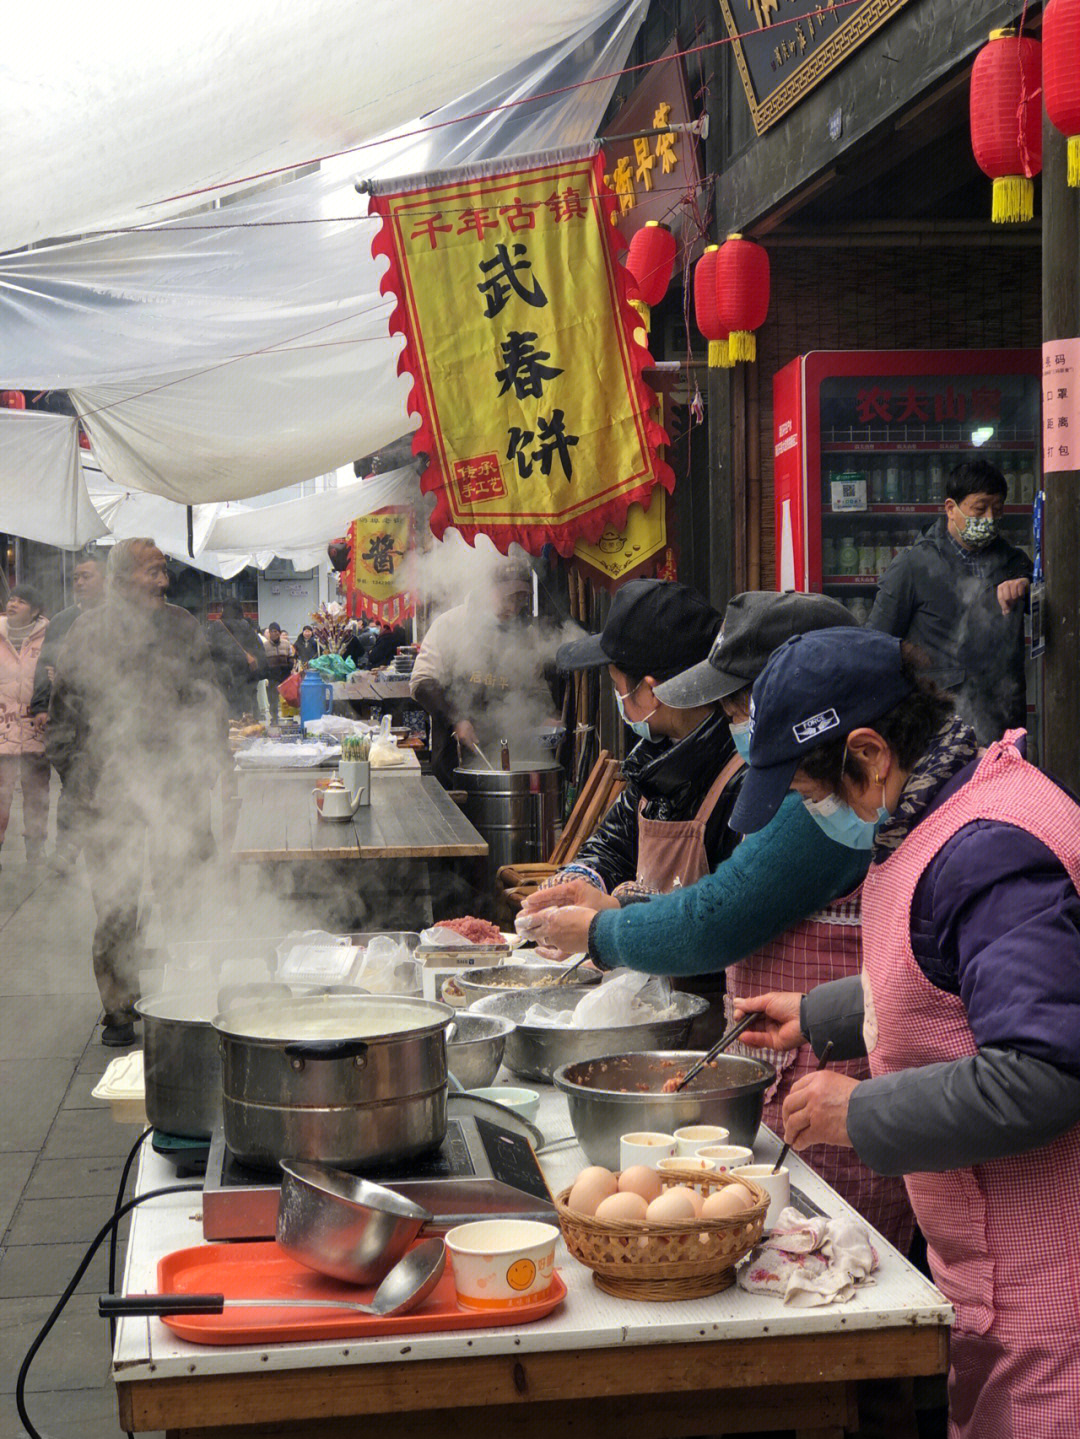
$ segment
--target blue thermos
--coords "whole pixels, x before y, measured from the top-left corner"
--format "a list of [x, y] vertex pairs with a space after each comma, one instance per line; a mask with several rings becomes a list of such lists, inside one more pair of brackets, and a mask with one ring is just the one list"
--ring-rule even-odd
[[333, 690], [332, 685], [323, 680], [315, 671], [309, 670], [304, 675], [300, 686], [299, 707], [301, 730], [303, 731], [307, 722], [321, 717], [331, 711], [333, 702]]

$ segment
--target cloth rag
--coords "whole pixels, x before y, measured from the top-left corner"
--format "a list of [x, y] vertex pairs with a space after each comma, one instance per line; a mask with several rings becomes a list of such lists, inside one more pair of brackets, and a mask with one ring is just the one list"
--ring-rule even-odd
[[748, 1292], [777, 1294], [791, 1307], [812, 1307], [849, 1300], [859, 1285], [874, 1282], [869, 1276], [878, 1266], [878, 1256], [864, 1227], [850, 1218], [807, 1217], [791, 1206], [782, 1210], [776, 1225], [764, 1243], [756, 1247], [738, 1273], [738, 1285]]

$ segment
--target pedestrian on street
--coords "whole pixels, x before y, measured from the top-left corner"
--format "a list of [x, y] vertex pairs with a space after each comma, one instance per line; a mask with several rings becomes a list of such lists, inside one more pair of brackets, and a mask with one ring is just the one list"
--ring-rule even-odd
[[11, 591], [4, 616], [0, 618], [0, 846], [5, 839], [15, 788], [21, 784], [26, 858], [28, 866], [35, 866], [41, 858], [48, 825], [50, 774], [43, 737], [43, 723], [30, 714], [36, 668], [48, 628], [41, 598], [33, 586], [18, 584]]

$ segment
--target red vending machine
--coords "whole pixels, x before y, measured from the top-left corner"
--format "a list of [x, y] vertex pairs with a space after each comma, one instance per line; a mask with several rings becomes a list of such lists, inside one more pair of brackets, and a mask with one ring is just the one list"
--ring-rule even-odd
[[1039, 434], [1041, 359], [1036, 350], [972, 351], [918, 351], [813, 352], [796, 358], [774, 376], [774, 431], [777, 588], [822, 591], [840, 599], [864, 622], [871, 610], [879, 577], [895, 555], [942, 513], [945, 478], [953, 464], [977, 452], [1002, 469], [1010, 486], [1003, 527], [1006, 537], [1032, 555], [1032, 505], [1041, 484]]

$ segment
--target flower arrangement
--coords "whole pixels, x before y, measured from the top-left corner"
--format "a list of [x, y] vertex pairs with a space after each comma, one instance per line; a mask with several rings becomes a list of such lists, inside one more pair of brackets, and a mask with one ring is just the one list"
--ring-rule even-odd
[[320, 605], [310, 616], [311, 625], [322, 655], [334, 655], [338, 654], [347, 637], [348, 616], [345, 604], [334, 601]]

